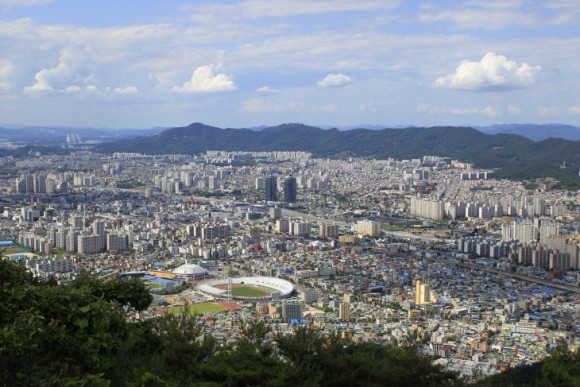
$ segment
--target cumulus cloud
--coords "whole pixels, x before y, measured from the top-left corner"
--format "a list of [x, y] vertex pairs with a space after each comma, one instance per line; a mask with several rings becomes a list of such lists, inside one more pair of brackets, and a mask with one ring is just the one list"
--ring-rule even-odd
[[212, 64], [195, 68], [190, 80], [186, 81], [182, 86], [176, 86], [173, 88], [173, 92], [188, 93], [218, 92], [235, 90], [235, 85], [231, 77], [225, 74], [220, 74], [214, 75], [214, 70]]
[[13, 65], [10, 61], [2, 59], [0, 59], [0, 90], [9, 90], [11, 89], [11, 85], [8, 79], [12, 73], [13, 71]]
[[93, 83], [96, 77], [92, 70], [94, 62], [91, 58], [92, 49], [84, 45], [74, 45], [61, 50], [58, 64], [51, 68], [42, 69], [35, 74], [35, 83], [24, 88], [24, 92], [28, 94], [59, 91], [70, 92], [77, 92], [83, 89], [92, 92], [96, 90], [96, 86]]
[[321, 88], [340, 87], [344, 86], [352, 82], [354, 80], [350, 76], [340, 73], [335, 74], [331, 73], [326, 76], [323, 80], [317, 82], [317, 86]]
[[531, 66], [525, 62], [518, 66], [516, 62], [509, 60], [504, 55], [497, 55], [492, 52], [488, 52], [479, 62], [475, 62], [466, 60], [462, 61], [456, 69], [454, 73], [441, 77], [436, 80], [436, 86], [442, 88], [447, 88], [461, 90], [486, 91], [503, 91], [526, 88], [532, 85], [535, 81], [537, 74], [541, 71], [541, 66]]

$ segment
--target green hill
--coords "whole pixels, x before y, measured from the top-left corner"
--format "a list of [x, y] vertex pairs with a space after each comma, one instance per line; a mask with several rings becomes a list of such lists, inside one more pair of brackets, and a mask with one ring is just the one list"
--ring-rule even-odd
[[[186, 127], [172, 128], [154, 136], [101, 144], [97, 149], [104, 152], [138, 152], [152, 154], [168, 154], [175, 153], [190, 154], [213, 150], [238, 151], [282, 151], [286, 150], [307, 151], [321, 157], [359, 156], [364, 157], [408, 159], [431, 155], [453, 158], [472, 163], [481, 168], [499, 168], [499, 177], [523, 179], [550, 176], [558, 179], [569, 188], [580, 189], [580, 141], [553, 139], [535, 142], [515, 134], [485, 134], [469, 127], [442, 127], [375, 130], [357, 129], [342, 131], [335, 129], [324, 130], [319, 128], [300, 124], [285, 124], [267, 128], [261, 131], [254, 131], [247, 129], [222, 129], [198, 123]], [[559, 168], [565, 160], [567, 169]]]

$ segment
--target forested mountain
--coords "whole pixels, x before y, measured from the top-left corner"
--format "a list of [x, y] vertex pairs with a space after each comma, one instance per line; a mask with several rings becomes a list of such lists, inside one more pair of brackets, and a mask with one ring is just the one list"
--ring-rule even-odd
[[518, 134], [534, 141], [541, 141], [548, 138], [557, 138], [574, 141], [580, 140], [580, 127], [558, 124], [503, 124], [499, 125], [495, 125], [476, 128], [484, 133], [491, 134], [503, 133], [514, 134]]
[[[279, 151], [288, 150], [307, 151], [321, 157], [360, 156], [364, 157], [409, 159], [430, 155], [447, 157], [473, 163], [479, 168], [499, 168], [498, 177], [523, 179], [549, 176], [558, 178], [569, 188], [580, 188], [580, 141], [552, 139], [536, 142], [518, 135], [508, 134], [489, 135], [468, 127], [442, 127], [375, 130], [357, 129], [342, 131], [335, 129], [324, 130], [316, 127], [299, 124], [285, 124], [254, 131], [247, 129], [222, 129], [194, 122], [191, 126], [168, 129], [158, 135], [102, 144], [96, 149], [107, 152], [139, 152], [151, 154], [183, 153], [190, 154], [213, 150], [240, 151]], [[565, 161], [566, 168], [560, 168]]]

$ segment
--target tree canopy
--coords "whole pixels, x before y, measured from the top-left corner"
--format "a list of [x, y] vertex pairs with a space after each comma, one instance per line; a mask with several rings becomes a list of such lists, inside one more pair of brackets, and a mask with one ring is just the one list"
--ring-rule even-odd
[[[285, 386], [289, 385], [312, 386], [362, 385], [367, 386], [445, 386], [464, 384], [457, 374], [433, 365], [431, 359], [420, 356], [412, 349], [371, 343], [356, 344], [335, 334], [325, 335], [308, 327], [298, 327], [292, 335], [276, 334], [266, 323], [255, 321], [241, 322], [242, 337], [233, 344], [218, 344], [211, 336], [205, 335], [203, 326], [196, 319], [171, 315], [134, 322], [127, 318], [126, 310], [144, 310], [152, 299], [140, 281], [117, 281], [102, 283], [87, 273], [82, 274], [69, 286], [58, 286], [53, 281], [41, 282], [32, 277], [22, 266], [0, 259], [0, 385], [21, 386], [44, 385], [129, 386], [185, 386], [214, 385], [237, 386]], [[578, 381], [578, 356], [565, 352], [546, 361], [544, 376], [560, 385]]]

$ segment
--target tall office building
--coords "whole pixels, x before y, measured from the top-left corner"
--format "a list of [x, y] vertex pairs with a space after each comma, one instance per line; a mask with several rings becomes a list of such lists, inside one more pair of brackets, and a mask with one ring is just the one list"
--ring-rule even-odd
[[297, 187], [296, 178], [292, 176], [285, 178], [283, 188], [284, 186], [284, 202], [289, 203], [295, 203], [297, 199]]
[[268, 201], [277, 201], [277, 178], [274, 176], [270, 176], [265, 179], [265, 200]]

